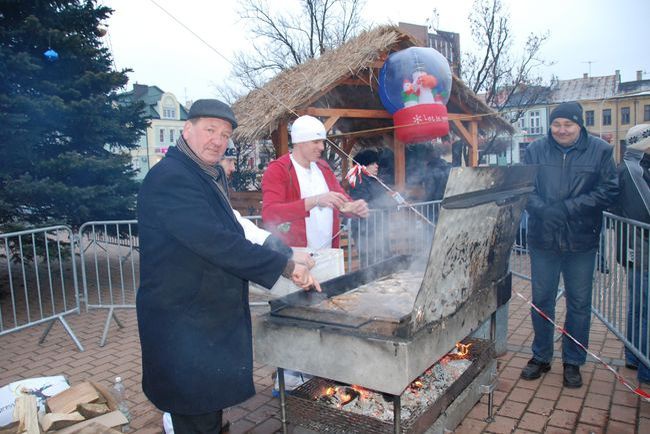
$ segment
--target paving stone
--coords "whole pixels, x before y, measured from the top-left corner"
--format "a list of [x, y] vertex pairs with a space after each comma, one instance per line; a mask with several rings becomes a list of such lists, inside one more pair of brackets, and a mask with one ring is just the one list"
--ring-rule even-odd
[[531, 401], [534, 395], [534, 390], [519, 388], [520, 389], [515, 388], [508, 397], [508, 399], [519, 402], [527, 403]]
[[549, 419], [549, 425], [561, 428], [572, 429], [575, 425], [578, 417], [578, 413], [567, 411], [557, 408], [552, 412], [552, 413]]
[[528, 407], [527, 411], [534, 413], [545, 415], [547, 416], [550, 415], [555, 405], [555, 401], [546, 399], [538, 398], [534, 398], [530, 403]]
[[613, 404], [609, 410], [609, 418], [612, 420], [628, 423], [636, 418], [637, 409], [633, 407], [624, 406]]
[[521, 428], [536, 432], [542, 432], [544, 429], [548, 421], [548, 416], [526, 412], [519, 422], [518, 427]]
[[604, 427], [608, 419], [608, 414], [607, 410], [596, 409], [589, 407], [584, 407], [579, 417], [579, 421], [582, 423], [598, 426]]
[[519, 419], [524, 412], [526, 408], [526, 404], [510, 400], [506, 400], [501, 406], [498, 411], [498, 414], [515, 419]]
[[558, 387], [548, 386], [550, 385], [542, 384], [536, 392], [535, 395], [537, 398], [541, 398], [551, 400], [557, 400], [560, 395], [562, 389]]
[[617, 421], [610, 421], [607, 426], [606, 431], [607, 434], [625, 434], [634, 433], [635, 428], [633, 424], [629, 424]]
[[584, 405], [588, 407], [600, 409], [605, 410], [609, 408], [611, 399], [608, 395], [594, 394], [589, 394], [584, 401]]
[[494, 421], [488, 424], [485, 430], [491, 433], [504, 434], [511, 433], [514, 429], [518, 420], [498, 415], [497, 415]]
[[579, 412], [583, 405], [583, 400], [579, 398], [574, 397], [561, 394], [557, 402], [556, 407], [558, 409], [574, 412], [576, 413]]

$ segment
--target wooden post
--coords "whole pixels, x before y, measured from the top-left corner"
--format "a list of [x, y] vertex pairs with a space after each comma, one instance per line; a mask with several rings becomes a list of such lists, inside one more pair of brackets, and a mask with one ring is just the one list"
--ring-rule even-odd
[[288, 149], [289, 136], [288, 135], [288, 124], [287, 120], [280, 120], [278, 127], [271, 135], [271, 139], [275, 149], [277, 158], [289, 152]]
[[478, 138], [478, 123], [476, 120], [472, 120], [470, 123], [471, 147], [472, 146], [470, 158], [470, 167], [477, 167], [479, 163], [479, 158], [478, 145], [479, 147]]
[[405, 144], [398, 140], [395, 136], [394, 141], [394, 158], [395, 180], [395, 186], [397, 191], [404, 191], [406, 183], [405, 162]]

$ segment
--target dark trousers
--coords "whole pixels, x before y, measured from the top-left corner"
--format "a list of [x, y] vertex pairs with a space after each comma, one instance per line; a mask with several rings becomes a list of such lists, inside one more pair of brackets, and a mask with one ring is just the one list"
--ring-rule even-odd
[[187, 415], [171, 414], [172, 423], [174, 430], [174, 434], [219, 434], [221, 431], [223, 410], [218, 410], [220, 411], [198, 415]]
[[[578, 252], [572, 253], [538, 249], [531, 246], [530, 251], [531, 264], [532, 302], [551, 319], [555, 320], [555, 309], [560, 273], [564, 281], [566, 304], [566, 312], [564, 328], [569, 333], [586, 347], [588, 346], [591, 315], [592, 286], [595, 263], [596, 249], [585, 252]], [[534, 338], [532, 346], [533, 357], [539, 361], [548, 363], [552, 362], [553, 352], [554, 326], [531, 308], [531, 314], [534, 331]], [[585, 363], [586, 353], [567, 337], [563, 335], [562, 350], [562, 362], [580, 366]]]

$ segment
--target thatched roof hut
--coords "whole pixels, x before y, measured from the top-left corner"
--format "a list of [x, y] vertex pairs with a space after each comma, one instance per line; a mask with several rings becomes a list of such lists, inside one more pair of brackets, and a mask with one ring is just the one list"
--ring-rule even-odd
[[[361, 136], [375, 134], [367, 131], [392, 126], [392, 117], [383, 107], [377, 92], [379, 71], [390, 53], [417, 45], [415, 39], [394, 26], [382, 26], [362, 33], [338, 48], [327, 52], [317, 58], [280, 73], [261, 88], [252, 91], [232, 105], [240, 125], [235, 132], [237, 140], [251, 141], [272, 138], [279, 155], [288, 152], [288, 123], [300, 115], [309, 114], [323, 118], [328, 129], [334, 127], [343, 133], [347, 133], [357, 141]], [[478, 142], [478, 128], [492, 129], [497, 128], [512, 132], [512, 127], [495, 113], [468, 88], [461, 80], [454, 76], [448, 108], [452, 128], [477, 150]], [[396, 168], [399, 172], [400, 160], [403, 171], [403, 153], [395, 146]], [[396, 173], [398, 181], [401, 174]]]

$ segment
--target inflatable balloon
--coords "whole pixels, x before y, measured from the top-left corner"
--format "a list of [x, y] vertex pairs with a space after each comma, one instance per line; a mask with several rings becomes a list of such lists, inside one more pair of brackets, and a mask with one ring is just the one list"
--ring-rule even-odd
[[426, 141], [449, 134], [448, 114], [446, 107], [450, 94], [452, 82], [452, 75], [447, 59], [433, 48], [412, 47], [391, 54], [386, 61], [380, 72], [379, 81], [379, 94], [383, 105], [393, 116], [396, 138], [405, 143], [410, 143]]

